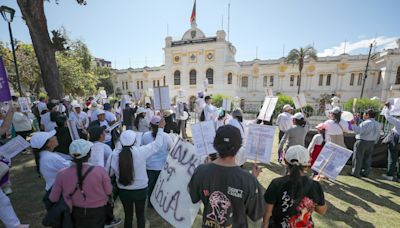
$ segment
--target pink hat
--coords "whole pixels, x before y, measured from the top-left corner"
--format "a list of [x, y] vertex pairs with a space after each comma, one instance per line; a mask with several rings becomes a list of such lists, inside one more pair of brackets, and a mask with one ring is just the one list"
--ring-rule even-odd
[[153, 116], [150, 122], [151, 124], [155, 125], [159, 125], [159, 123], [161, 119], [161, 117], [159, 116]]
[[325, 130], [326, 129], [326, 125], [323, 123], [321, 123], [317, 125], [316, 128], [318, 130]]

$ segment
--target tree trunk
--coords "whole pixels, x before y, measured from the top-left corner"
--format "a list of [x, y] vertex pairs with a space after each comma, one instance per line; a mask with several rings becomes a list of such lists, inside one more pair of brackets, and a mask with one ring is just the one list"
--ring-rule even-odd
[[302, 71], [299, 71], [300, 75], [299, 73], [299, 81], [298, 90], [297, 94], [300, 94], [301, 80], [302, 75]]
[[60, 81], [59, 73], [55, 56], [55, 51], [52, 46], [47, 27], [47, 22], [44, 11], [44, 0], [17, 0], [20, 9], [24, 19], [28, 27], [35, 52], [36, 56], [38, 60], [41, 71], [41, 75], [45, 89], [48, 95], [52, 99], [60, 99], [64, 97], [64, 91]]

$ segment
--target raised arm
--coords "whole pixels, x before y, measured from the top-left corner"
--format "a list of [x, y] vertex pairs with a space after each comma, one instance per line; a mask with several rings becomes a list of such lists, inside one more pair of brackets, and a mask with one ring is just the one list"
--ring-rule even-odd
[[163, 141], [163, 135], [165, 124], [165, 120], [163, 119], [161, 119], [156, 137], [156, 138], [153, 142], [148, 144], [144, 146], [139, 147], [139, 148], [143, 154], [146, 158], [146, 159], [155, 153], [162, 147]]

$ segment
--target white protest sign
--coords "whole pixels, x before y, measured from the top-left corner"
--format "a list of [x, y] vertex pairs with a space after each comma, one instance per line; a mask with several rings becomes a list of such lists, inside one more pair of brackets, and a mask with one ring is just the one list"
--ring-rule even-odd
[[107, 94], [105, 90], [100, 90], [99, 93], [100, 96], [101, 94], [101, 98], [105, 99], [109, 98], [107, 96]]
[[341, 171], [352, 154], [352, 151], [330, 142], [329, 142], [324, 145], [322, 150], [318, 156], [311, 169], [327, 177], [334, 181]]
[[207, 89], [209, 84], [208, 79], [205, 79], [203, 82], [204, 88]]
[[157, 87], [153, 89], [154, 95], [153, 100], [154, 98], [154, 109], [157, 110], [166, 110], [170, 108], [170, 103], [169, 90], [168, 86], [164, 86], [162, 87]]
[[263, 104], [262, 108], [257, 118], [257, 119], [266, 121], [270, 121], [278, 101], [278, 97], [266, 97]]
[[212, 154], [217, 152], [214, 148], [213, 144], [216, 133], [214, 123], [213, 121], [203, 121], [205, 122], [200, 122], [196, 124], [191, 125], [192, 139], [198, 155], [201, 156]]
[[273, 97], [273, 90], [271, 88], [267, 88], [265, 91], [267, 97]]
[[121, 125], [121, 122], [117, 122], [119, 121], [116, 122], [105, 130], [109, 132], [115, 129], [117, 127]]
[[296, 95], [293, 99], [294, 104], [296, 108], [296, 109], [300, 109], [306, 106], [307, 104], [306, 99], [304, 93], [300, 93], [302, 94]]
[[248, 130], [245, 148], [246, 148], [246, 158], [268, 164], [270, 162], [275, 133], [276, 127], [267, 125], [249, 124]]
[[353, 113], [357, 112], [356, 111], [357, 98], [354, 98], [352, 108]]
[[163, 169], [158, 178], [154, 189], [150, 199], [152, 205], [159, 215], [174, 227], [192, 227], [192, 226], [200, 207], [200, 203], [193, 204], [188, 191], [188, 184], [195, 169], [200, 163], [200, 159], [196, 153], [193, 145], [178, 138], [174, 146], [170, 151]]
[[72, 140], [75, 140], [80, 139], [80, 138], [77, 128], [76, 122], [72, 120], [67, 120], [67, 126], [69, 130], [70, 135]]
[[222, 108], [223, 110], [227, 111], [231, 111], [231, 100], [229, 99], [223, 99]]
[[17, 99], [19, 100], [18, 101], [20, 108], [21, 112], [25, 113], [30, 112], [30, 108], [29, 101], [27, 97], [21, 97]]
[[0, 155], [8, 159], [10, 159], [14, 157], [21, 152], [30, 146], [30, 145], [25, 139], [18, 135], [18, 136], [14, 138], [8, 142], [4, 145], [0, 147]]

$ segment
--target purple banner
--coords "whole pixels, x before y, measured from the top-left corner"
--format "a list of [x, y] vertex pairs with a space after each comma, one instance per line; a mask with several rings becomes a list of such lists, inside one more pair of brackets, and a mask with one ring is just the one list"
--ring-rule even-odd
[[0, 102], [10, 101], [11, 99], [11, 95], [8, 80], [5, 68], [2, 57], [0, 57]]

